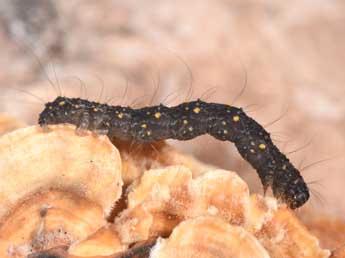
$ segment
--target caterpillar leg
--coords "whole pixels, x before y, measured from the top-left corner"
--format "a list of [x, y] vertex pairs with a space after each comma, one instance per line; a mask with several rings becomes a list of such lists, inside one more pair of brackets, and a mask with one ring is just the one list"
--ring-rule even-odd
[[81, 114], [81, 115], [77, 125], [76, 132], [77, 135], [81, 136], [85, 135], [86, 131], [89, 127], [90, 123], [90, 116], [89, 112], [86, 111]]
[[48, 124], [43, 124], [39, 126], [42, 128], [43, 132], [47, 133], [51, 130], [50, 129]]
[[272, 186], [273, 182], [273, 180], [272, 176], [268, 173], [262, 173], [262, 171], [259, 173], [260, 177], [259, 175], [263, 188], [263, 195], [266, 196], [267, 191], [270, 186]]
[[109, 132], [110, 123], [109, 123], [107, 118], [98, 116], [93, 120], [95, 120], [93, 125], [92, 132], [97, 135], [107, 135]]

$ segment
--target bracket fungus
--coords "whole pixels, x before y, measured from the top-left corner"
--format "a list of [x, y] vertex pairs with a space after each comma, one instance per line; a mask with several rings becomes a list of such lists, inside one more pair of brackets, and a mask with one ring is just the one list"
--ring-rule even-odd
[[[120, 258], [219, 257], [323, 258], [330, 257], [330, 251], [320, 247], [319, 242], [285, 205], [278, 203], [274, 198], [257, 195], [250, 195], [247, 184], [234, 172], [213, 168], [179, 152], [163, 143], [154, 150], [148, 147], [139, 154], [123, 143], [112, 142], [105, 136], [97, 136], [88, 131], [82, 136], [75, 134], [75, 127], [68, 125], [50, 126], [48, 133], [36, 126], [19, 129], [0, 137], [0, 257], [13, 258], [40, 258], [45, 257], [68, 258]], [[333, 257], [338, 257], [342, 250], [333, 253]], [[122, 191], [123, 183], [127, 191]]]
[[344, 258], [345, 256], [345, 246], [343, 246], [333, 251], [331, 257], [329, 258]]
[[248, 188], [244, 181], [233, 172], [222, 170], [216, 170], [210, 171], [194, 179], [190, 170], [182, 166], [172, 166], [164, 169], [150, 170], [145, 172], [141, 178], [134, 182], [128, 189], [128, 208], [116, 217], [114, 226], [119, 233], [124, 243], [131, 243], [151, 237], [164, 236], [169, 236], [177, 225], [188, 219], [194, 219], [204, 216], [211, 216], [215, 218], [220, 218], [230, 225], [239, 226], [245, 231], [256, 237], [258, 242], [266, 249], [270, 257], [279, 257], [320, 258], [329, 256], [329, 251], [321, 248], [317, 239], [305, 228], [285, 205], [280, 206], [274, 198], [264, 198], [256, 195], [250, 196]]
[[40, 127], [33, 126], [17, 130], [0, 138], [0, 246], [0, 257], [24, 257], [30, 253], [60, 245], [69, 245], [86, 237], [107, 223], [106, 218], [110, 213], [114, 204], [119, 198], [122, 192], [121, 161], [118, 151], [105, 136], [96, 137], [89, 133], [84, 137], [76, 137], [74, 126], [54, 126], [50, 132], [43, 132]]
[[269, 258], [270, 256], [255, 237], [242, 228], [237, 226], [233, 226], [218, 218], [212, 217], [198, 217], [198, 218], [187, 220], [180, 223], [173, 231], [171, 235], [168, 239], [159, 239], [157, 243], [153, 248], [150, 255], [150, 258], [173, 258], [177, 257], [192, 258], [196, 257], [201, 258], [215, 258], [222, 257], [235, 258], [239, 257], [244, 258], [249, 258], [253, 257], [260, 258]]
[[147, 145], [124, 142], [117, 139], [112, 139], [112, 141], [119, 150], [122, 158], [122, 173], [124, 184], [127, 185], [131, 184], [135, 180], [140, 178], [145, 171], [151, 169], [164, 168], [173, 165], [183, 165], [187, 167], [192, 171], [193, 177], [197, 177], [214, 168], [213, 166], [204, 163], [189, 155], [180, 152], [176, 149], [164, 142], [159, 142]]

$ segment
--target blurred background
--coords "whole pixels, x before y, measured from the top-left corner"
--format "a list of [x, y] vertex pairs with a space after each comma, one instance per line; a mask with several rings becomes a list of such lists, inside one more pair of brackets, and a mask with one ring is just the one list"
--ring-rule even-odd
[[[316, 209], [319, 214], [328, 214], [343, 218], [345, 213], [345, 157], [345, 101], [345, 1], [307, 0], [279, 1], [223, 0], [209, 1], [197, 0], [181, 1], [147, 0], [105, 1], [0, 0], [0, 111], [10, 114], [30, 124], [35, 123], [44, 103], [61, 94], [68, 96], [87, 98], [116, 105], [130, 105], [134, 107], [157, 104], [173, 105], [198, 98], [209, 101], [232, 104], [243, 107], [246, 112], [270, 131], [275, 142], [291, 159], [302, 172], [312, 191], [312, 199], [303, 209]], [[172, 144], [208, 163], [238, 172], [249, 184], [252, 192], [262, 192], [262, 188], [256, 173], [239, 155], [232, 144], [217, 141], [207, 135], [187, 142], [170, 141]]]

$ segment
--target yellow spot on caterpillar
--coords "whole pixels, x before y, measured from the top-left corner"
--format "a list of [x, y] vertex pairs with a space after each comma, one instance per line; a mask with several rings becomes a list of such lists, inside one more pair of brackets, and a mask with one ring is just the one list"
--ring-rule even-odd
[[119, 113], [118, 116], [118, 118], [122, 119], [123, 117], [123, 113]]
[[154, 114], [155, 118], [159, 119], [161, 117], [161, 113], [159, 112], [158, 112]]
[[149, 115], [152, 113], [148, 111], [147, 110], [146, 114]]
[[266, 145], [262, 143], [259, 145], [259, 149], [263, 150], [266, 149]]
[[141, 127], [143, 128], [147, 128], [147, 124], [142, 124]]
[[59, 106], [64, 106], [65, 105], [65, 101], [61, 101], [60, 103], [59, 101]]
[[199, 107], [195, 107], [193, 110], [194, 113], [198, 114], [199, 113], [201, 109]]
[[228, 134], [228, 130], [224, 130], [223, 132], [224, 134]]
[[240, 119], [240, 117], [236, 115], [236, 116], [233, 117], [233, 121], [236, 122], [238, 122]]
[[183, 120], [183, 124], [188, 124], [188, 120]]
[[189, 131], [193, 131], [193, 128], [191, 127], [188, 128]]
[[226, 122], [224, 121], [221, 122], [223, 123], [221, 124], [226, 125]]
[[98, 108], [94, 108], [93, 111], [96, 112], [98, 111]]

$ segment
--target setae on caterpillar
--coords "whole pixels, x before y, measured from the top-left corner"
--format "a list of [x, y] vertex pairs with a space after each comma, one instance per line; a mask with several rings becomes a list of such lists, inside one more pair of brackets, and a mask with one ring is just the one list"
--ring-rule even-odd
[[245, 114], [242, 109], [224, 104], [210, 103], [199, 100], [190, 102], [186, 102], [174, 107], [168, 107], [163, 105], [133, 109], [129, 107], [111, 106], [78, 98], [70, 98], [58, 96], [54, 101], [45, 104], [45, 108], [39, 116], [39, 123], [42, 128], [52, 124], [69, 123], [77, 126], [77, 130], [90, 130], [98, 134], [107, 135], [111, 138], [117, 138], [123, 140], [130, 140], [143, 143], [148, 143], [167, 139], [188, 140], [204, 134], [208, 134], [219, 140], [233, 142], [243, 158], [248, 161], [257, 172], [263, 185], [264, 191], [270, 186], [275, 197], [287, 203], [290, 208], [294, 209], [303, 205], [309, 198], [309, 190], [298, 170], [293, 166], [289, 160], [273, 143], [268, 132], [254, 120]]

